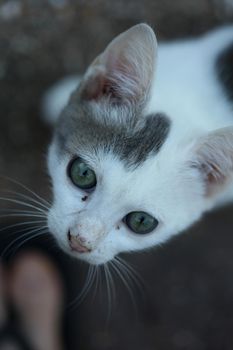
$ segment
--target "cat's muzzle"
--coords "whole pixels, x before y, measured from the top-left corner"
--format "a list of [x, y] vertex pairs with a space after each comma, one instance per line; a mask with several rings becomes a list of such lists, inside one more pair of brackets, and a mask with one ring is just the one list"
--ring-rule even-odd
[[87, 245], [86, 239], [82, 237], [79, 235], [72, 235], [70, 231], [68, 231], [68, 239], [70, 247], [72, 251], [75, 251], [79, 253], [86, 253], [91, 252], [92, 249], [89, 247]]

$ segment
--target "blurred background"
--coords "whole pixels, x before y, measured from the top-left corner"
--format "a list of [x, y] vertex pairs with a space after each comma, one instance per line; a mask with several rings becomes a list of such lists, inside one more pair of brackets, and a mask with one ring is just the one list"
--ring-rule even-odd
[[[47, 236], [33, 239], [18, 248], [20, 240], [4, 255], [5, 262], [10, 264], [16, 252], [32, 246], [47, 252], [55, 262], [63, 276], [66, 287], [66, 304], [64, 318], [64, 338], [68, 349], [93, 350], [116, 349], [151, 350], [233, 350], [233, 206], [231, 206], [214, 212], [205, 216], [202, 221], [180, 236], [163, 246], [147, 252], [123, 257], [144, 279], [143, 291], [138, 291], [134, 282], [130, 284], [134, 295], [134, 302], [127, 289], [117, 276], [114, 277], [116, 289], [115, 302], [110, 306], [107, 288], [103, 278], [102, 286], [97, 288], [95, 297], [92, 289], [79, 307], [67, 307], [82, 288], [88, 268], [64, 255]], [[87, 66], [112, 38], [136, 23], [147, 22], [155, 29], [159, 40], [165, 40], [188, 37], [201, 34], [212, 28], [228, 23], [233, 23], [233, 0], [146, 0], [142, 1], [84, 0], [0, 0], [0, 174], [21, 182], [48, 200], [51, 196], [46, 169], [46, 150], [52, 133], [40, 118], [41, 99], [46, 89], [63, 76], [83, 72]], [[13, 230], [0, 231], [0, 251], [4, 250], [14, 237]], [[0, 178], [0, 189], [23, 191], [19, 186], [4, 178]], [[9, 216], [1, 219], [0, 228], [20, 222], [20, 218]], [[17, 205], [4, 201], [0, 201], [2, 210]]]

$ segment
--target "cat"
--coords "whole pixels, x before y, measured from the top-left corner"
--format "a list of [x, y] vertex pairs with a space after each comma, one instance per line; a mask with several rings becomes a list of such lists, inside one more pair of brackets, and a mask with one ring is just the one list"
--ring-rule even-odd
[[82, 77], [69, 77], [49, 91], [45, 99], [46, 114], [54, 123], [54, 135], [48, 153], [48, 169], [52, 179], [54, 199], [48, 215], [48, 227], [64, 251], [73, 256], [95, 265], [101, 265], [111, 260], [120, 253], [142, 250], [155, 246], [182, 232], [199, 219], [207, 211], [232, 199], [233, 193], [233, 26], [226, 26], [212, 31], [198, 38], [162, 43], [158, 47], [153, 28], [143, 23], [134, 26], [115, 38], [93, 62]]

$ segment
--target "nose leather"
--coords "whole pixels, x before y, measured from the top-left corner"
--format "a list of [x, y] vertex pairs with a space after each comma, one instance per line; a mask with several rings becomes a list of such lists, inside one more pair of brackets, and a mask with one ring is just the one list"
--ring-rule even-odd
[[76, 220], [69, 229], [68, 238], [71, 249], [80, 253], [85, 253], [90, 252], [96, 249], [107, 233], [106, 229], [105, 224], [101, 218], [93, 215], [85, 210], [85, 211], [78, 213]]
[[85, 246], [84, 242], [85, 240], [81, 237], [72, 235], [69, 231], [68, 236], [69, 242], [71, 249], [80, 253], [86, 253], [91, 251], [91, 249]]

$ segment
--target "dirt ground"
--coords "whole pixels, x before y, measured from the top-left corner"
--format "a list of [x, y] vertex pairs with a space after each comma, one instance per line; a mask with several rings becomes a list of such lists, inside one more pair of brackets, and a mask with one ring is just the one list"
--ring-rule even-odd
[[[92, 60], [116, 34], [139, 22], [146, 22], [152, 25], [157, 31], [158, 38], [166, 40], [201, 34], [211, 28], [227, 23], [233, 23], [233, 0], [147, 0], [141, 1], [83, 0], [8, 0], [0, 2], [0, 174], [13, 178], [23, 183], [47, 199], [51, 197], [45, 163], [45, 155], [51, 132], [40, 119], [40, 103], [44, 92], [51, 84], [64, 75], [83, 72]], [[119, 349], [148, 350], [233, 350], [233, 208], [228, 207], [205, 216], [201, 222], [184, 234], [165, 245], [148, 253], [125, 256], [126, 260], [134, 265], [145, 281], [144, 296], [133, 287], [135, 296], [135, 307], [126, 288], [116, 279], [116, 299], [110, 310], [106, 286], [98, 289], [94, 299], [91, 291], [80, 307], [66, 309], [64, 323], [64, 334], [67, 344], [67, 349], [94, 350], [115, 350]], [[63, 272], [67, 287], [67, 305], [81, 287], [88, 267], [72, 261], [58, 250], [42, 240], [32, 242], [34, 246], [47, 250]], [[10, 189], [18, 187], [4, 178], [0, 178], [0, 187]], [[0, 240], [1, 250], [9, 239], [6, 234]], [[15, 221], [8, 219], [2, 221], [1, 226]], [[6, 207], [7, 203], [1, 203], [1, 207]]]

